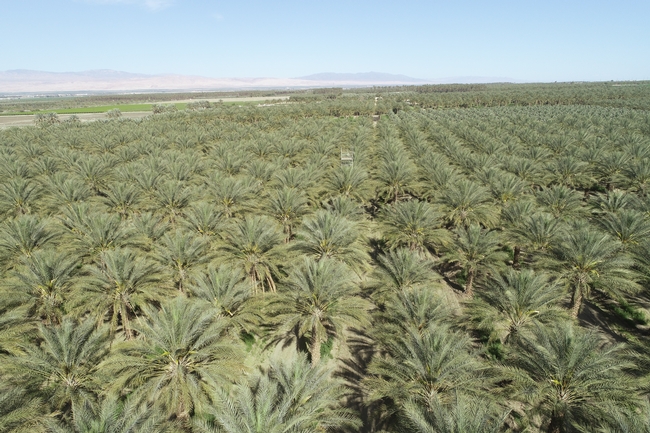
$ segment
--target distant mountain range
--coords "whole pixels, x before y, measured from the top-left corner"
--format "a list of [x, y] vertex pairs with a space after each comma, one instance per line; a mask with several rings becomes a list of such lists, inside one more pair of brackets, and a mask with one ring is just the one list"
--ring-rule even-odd
[[21, 93], [93, 92], [148, 91], [174, 91], [269, 89], [329, 87], [355, 87], [379, 85], [402, 85], [456, 83], [501, 82], [513, 82], [513, 79], [488, 77], [461, 77], [432, 80], [419, 79], [401, 75], [374, 72], [360, 73], [321, 73], [295, 78], [216, 78], [170, 74], [150, 75], [102, 69], [78, 72], [53, 72], [26, 70], [18, 70], [0, 71], [0, 94]]
[[418, 84], [419, 83], [431, 83], [431, 81], [414, 78], [404, 75], [400, 75], [375, 72], [369, 72], [365, 73], [321, 73], [300, 77], [297, 79], [315, 81], [338, 82], [347, 82], [366, 83], [385, 82], [408, 83]]

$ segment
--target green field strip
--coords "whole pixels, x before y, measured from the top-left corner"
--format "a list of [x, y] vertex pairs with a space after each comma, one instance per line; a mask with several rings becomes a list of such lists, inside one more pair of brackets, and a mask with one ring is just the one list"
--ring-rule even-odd
[[[152, 104], [129, 104], [125, 105], [109, 105], [105, 106], [83, 107], [63, 109], [13, 112], [0, 113], [1, 116], [16, 115], [29, 115], [53, 113], [60, 114], [81, 114], [104, 113], [114, 109], [118, 109], [122, 112], [135, 112], [152, 111]], [[175, 105], [178, 110], [185, 110], [187, 103], [176, 103]], [[168, 104], [160, 104], [163, 105], [170, 105]]]

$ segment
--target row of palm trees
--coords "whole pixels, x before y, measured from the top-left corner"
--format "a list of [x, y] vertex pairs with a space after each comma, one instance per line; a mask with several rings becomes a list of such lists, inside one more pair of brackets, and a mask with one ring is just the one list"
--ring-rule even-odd
[[[121, 120], [0, 131], [0, 268], [3, 276], [0, 286], [0, 430], [7, 431], [395, 431], [643, 431], [648, 421], [645, 316], [650, 225], [643, 170], [650, 154], [644, 151], [649, 138], [642, 115], [631, 110], [586, 107], [542, 107], [444, 111], [407, 109], [373, 124], [368, 118], [338, 118], [317, 104], [168, 113], [141, 121]], [[342, 166], [338, 159], [341, 146], [354, 150], [354, 166]]]

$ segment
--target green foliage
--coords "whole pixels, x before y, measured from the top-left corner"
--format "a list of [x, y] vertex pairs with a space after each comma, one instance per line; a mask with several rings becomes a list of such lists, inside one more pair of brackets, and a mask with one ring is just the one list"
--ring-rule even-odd
[[230, 395], [224, 392], [217, 394], [215, 407], [208, 412], [209, 418], [196, 420], [195, 427], [199, 432], [241, 433], [252, 432], [286, 433], [304, 431], [323, 431], [334, 429], [360, 427], [360, 423], [351, 411], [344, 408], [341, 404], [345, 391], [340, 381], [331, 377], [332, 371], [323, 365], [312, 369], [304, 356], [299, 356], [294, 361], [283, 361], [273, 360], [268, 370], [255, 373], [248, 381], [242, 381], [236, 385]]
[[622, 355], [623, 347], [616, 345], [604, 345], [600, 336], [594, 333], [577, 329], [569, 324], [564, 324], [554, 327], [537, 327], [531, 336], [517, 339], [518, 350], [512, 351], [508, 370], [515, 396], [531, 403], [532, 409], [543, 414], [549, 432], [564, 432], [584, 429], [591, 425], [607, 425], [613, 422], [616, 415], [632, 411], [640, 403], [635, 391], [635, 381], [624, 372], [630, 366]]
[[[317, 431], [576, 432], [647, 431], [648, 347], [646, 316], [650, 299], [649, 185], [650, 179], [650, 87], [645, 83], [509, 84], [357, 88], [326, 92], [242, 91], [233, 96], [293, 97], [256, 106], [256, 102], [197, 103], [232, 96], [226, 93], [111, 95], [0, 101], [0, 110], [40, 110], [40, 126], [0, 129], [0, 430], [13, 432], [160, 431]], [[137, 104], [163, 104], [173, 98], [194, 100], [192, 104], [154, 108], [161, 113], [138, 120], [62, 122], [44, 110], [128, 111]], [[354, 152], [353, 165], [341, 164], [341, 150]]]
[[238, 359], [240, 350], [234, 339], [226, 335], [226, 321], [202, 305], [178, 297], [164, 304], [159, 312], [150, 309], [133, 326], [141, 338], [118, 343], [113, 353], [103, 364], [103, 371], [116, 380], [112, 380], [111, 387], [114, 391], [131, 394], [141, 402], [152, 404], [166, 416], [185, 421], [196, 411], [202, 411], [208, 402], [211, 390], [229, 383], [231, 376], [241, 369]]

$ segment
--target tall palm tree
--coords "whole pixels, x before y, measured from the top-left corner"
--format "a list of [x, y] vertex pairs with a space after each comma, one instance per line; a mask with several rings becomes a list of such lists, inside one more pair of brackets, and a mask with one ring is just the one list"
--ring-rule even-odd
[[445, 404], [439, 399], [435, 399], [428, 406], [423, 406], [415, 401], [410, 401], [404, 404], [405, 421], [403, 427], [405, 432], [420, 433], [496, 433], [503, 431], [505, 417], [503, 411], [499, 411], [494, 403], [484, 398], [471, 397], [459, 394], [453, 403]]
[[197, 277], [194, 282], [189, 285], [189, 291], [195, 297], [208, 303], [214, 309], [217, 316], [227, 319], [232, 327], [237, 331], [243, 330], [249, 332], [260, 322], [261, 317], [259, 312], [260, 308], [254, 301], [252, 288], [245, 280], [246, 276], [242, 270], [228, 265], [222, 265], [217, 268], [212, 266], [208, 268], [207, 272]]
[[153, 409], [151, 404], [142, 404], [134, 398], [121, 399], [116, 396], [106, 396], [95, 408], [87, 405], [76, 409], [73, 420], [67, 424], [50, 429], [50, 433], [145, 433], [154, 431], [161, 433], [178, 431], [173, 428], [177, 426], [173, 423], [169, 422], [157, 411]]
[[184, 292], [188, 281], [197, 267], [208, 262], [211, 258], [209, 251], [209, 243], [203, 238], [198, 237], [190, 233], [178, 230], [173, 234], [165, 234], [162, 239], [154, 257], [171, 275], [175, 285], [179, 291]]
[[319, 210], [314, 216], [305, 218], [297, 233], [293, 248], [297, 251], [319, 260], [327, 258], [334, 258], [347, 264], [356, 270], [362, 268], [367, 259], [367, 255], [359, 241], [360, 235], [357, 229], [357, 223], [329, 211]]
[[441, 228], [443, 215], [435, 211], [432, 205], [426, 202], [413, 200], [398, 202], [386, 208], [384, 212], [385, 234], [391, 246], [404, 246], [424, 253], [448, 242], [447, 230]]
[[0, 256], [0, 262], [6, 262], [12, 259], [20, 256], [29, 257], [36, 249], [40, 248], [54, 240], [57, 234], [47, 220], [41, 220], [31, 215], [25, 215], [9, 220], [7, 220], [0, 229], [0, 249], [2, 256]]
[[307, 199], [302, 192], [294, 188], [285, 187], [276, 190], [270, 194], [269, 201], [269, 212], [283, 227], [285, 235], [285, 242], [289, 242], [292, 239], [294, 227], [297, 221], [307, 213]]
[[623, 294], [636, 291], [638, 287], [635, 281], [636, 275], [632, 270], [633, 260], [621, 250], [623, 246], [609, 236], [586, 226], [581, 226], [569, 231], [565, 236], [563, 241], [550, 250], [552, 261], [549, 265], [557, 271], [568, 287], [571, 294], [571, 313], [574, 318], [578, 316], [584, 300], [589, 298], [592, 289], [597, 289], [617, 298]]
[[78, 324], [66, 318], [60, 325], [52, 326], [39, 325], [39, 334], [41, 341], [40, 346], [25, 345], [24, 354], [6, 359], [0, 369], [10, 382], [36, 391], [53, 409], [61, 412], [64, 418], [69, 418], [75, 410], [86, 404], [93, 404], [97, 391], [102, 388], [98, 378], [98, 365], [108, 352], [108, 333], [104, 327], [95, 328], [95, 321], [87, 320]]
[[220, 249], [228, 255], [227, 259], [241, 268], [249, 279], [253, 292], [257, 293], [260, 288], [264, 293], [267, 289], [274, 293], [276, 289], [276, 282], [280, 272], [279, 266], [282, 261], [286, 260], [285, 249], [281, 247], [283, 243], [282, 233], [275, 222], [266, 216], [248, 216], [242, 220], [235, 220], [231, 228], [224, 235], [225, 244]]
[[89, 275], [84, 282], [73, 289], [70, 302], [77, 311], [83, 315], [88, 313], [99, 322], [106, 320], [110, 323], [110, 334], [114, 334], [120, 325], [127, 339], [133, 338], [131, 321], [137, 313], [142, 311], [145, 306], [153, 302], [161, 302], [171, 291], [162, 282], [162, 277], [159, 266], [129, 249], [117, 249], [101, 253], [96, 263], [87, 267]]
[[41, 433], [50, 432], [53, 425], [55, 425], [55, 413], [48, 413], [47, 407], [44, 403], [42, 398], [35, 396], [23, 389], [15, 386], [2, 383], [0, 386], [0, 431], [8, 433]]
[[49, 250], [37, 251], [31, 256], [23, 259], [20, 266], [13, 271], [13, 278], [6, 282], [4, 299], [12, 304], [12, 300], [26, 307], [28, 311], [28, 318], [39, 320], [47, 324], [58, 323], [62, 317], [62, 308], [65, 297], [77, 281], [76, 277], [78, 265], [76, 260], [56, 251]]
[[362, 202], [366, 202], [372, 197], [372, 185], [365, 170], [357, 165], [351, 166], [342, 166], [332, 171], [329, 176], [324, 182], [328, 191], [358, 200]]
[[346, 328], [367, 326], [370, 322], [368, 312], [373, 304], [359, 296], [359, 289], [350, 278], [349, 271], [346, 266], [332, 259], [324, 259], [317, 261], [310, 258], [305, 258], [289, 276], [286, 290], [280, 292], [272, 302], [271, 311], [280, 325], [279, 335], [287, 335], [297, 329], [298, 337], [310, 335], [309, 349], [312, 365], [316, 366], [320, 363], [321, 353], [321, 345], [330, 337], [341, 337]]
[[433, 266], [430, 260], [418, 253], [405, 248], [400, 248], [391, 250], [382, 255], [378, 256], [378, 267], [374, 270], [372, 287], [376, 288], [376, 293], [393, 292], [397, 292], [401, 290], [408, 289], [416, 286], [431, 285], [435, 286], [439, 281], [441, 277], [433, 270]]
[[456, 238], [449, 246], [447, 252], [442, 259], [450, 263], [455, 263], [462, 269], [466, 276], [464, 292], [470, 299], [473, 294], [473, 287], [476, 277], [497, 269], [505, 263], [507, 255], [501, 248], [501, 241], [498, 231], [482, 229], [479, 225], [473, 224], [468, 227], [459, 228], [455, 230]]
[[133, 324], [140, 338], [116, 344], [111, 355], [102, 365], [102, 372], [113, 379], [111, 386], [114, 391], [130, 390], [138, 401], [154, 405], [164, 416], [186, 422], [195, 411], [201, 412], [205, 409], [213, 390], [227, 385], [238, 370], [239, 348], [235, 342], [226, 336], [226, 321], [216, 317], [213, 310], [205, 308], [205, 304], [194, 302], [180, 296], [162, 305], [160, 312], [150, 308]]
[[466, 227], [472, 224], [481, 224], [487, 227], [491, 227], [498, 222], [498, 210], [494, 204], [491, 196], [488, 190], [469, 180], [462, 180], [452, 185], [442, 193], [438, 200], [438, 204], [442, 206], [449, 224], [455, 227]]
[[507, 342], [540, 323], [551, 323], [563, 318], [562, 310], [559, 306], [563, 293], [562, 288], [559, 284], [550, 281], [548, 275], [530, 270], [524, 270], [518, 271], [510, 270], [502, 275], [496, 275], [483, 284], [479, 285], [475, 302], [471, 306], [471, 316], [479, 321], [478, 326], [495, 332], [502, 342]]
[[199, 433], [250, 433], [254, 432], [275, 433], [287, 433], [337, 430], [343, 428], [358, 428], [361, 424], [351, 410], [344, 408], [341, 404], [345, 391], [340, 381], [332, 377], [332, 370], [322, 365], [311, 369], [305, 356], [300, 356], [290, 361], [272, 360], [268, 370], [257, 372], [247, 381], [242, 381], [236, 385], [231, 393], [222, 391], [217, 393], [215, 406], [207, 411], [208, 417], [196, 419], [194, 426]]
[[469, 337], [459, 331], [454, 331], [447, 325], [433, 323], [423, 330], [410, 327], [385, 342], [384, 355], [374, 357], [369, 367], [369, 374], [364, 381], [371, 400], [388, 399], [399, 407], [411, 399], [421, 405], [427, 406], [439, 399], [446, 403], [452, 402], [458, 392], [462, 392], [472, 395], [481, 394], [486, 382], [485, 373], [486, 368], [473, 353], [473, 344]]
[[542, 416], [542, 426], [548, 433], [562, 433], [576, 431], [593, 431], [608, 424], [616, 412], [632, 410], [639, 402], [634, 379], [624, 372], [630, 365], [625, 359], [623, 346], [617, 345], [605, 345], [598, 334], [575, 327], [567, 321], [553, 327], [536, 326], [531, 335], [516, 340], [517, 350], [513, 350], [506, 370], [511, 381], [513, 396], [531, 404], [531, 412], [538, 413]]

